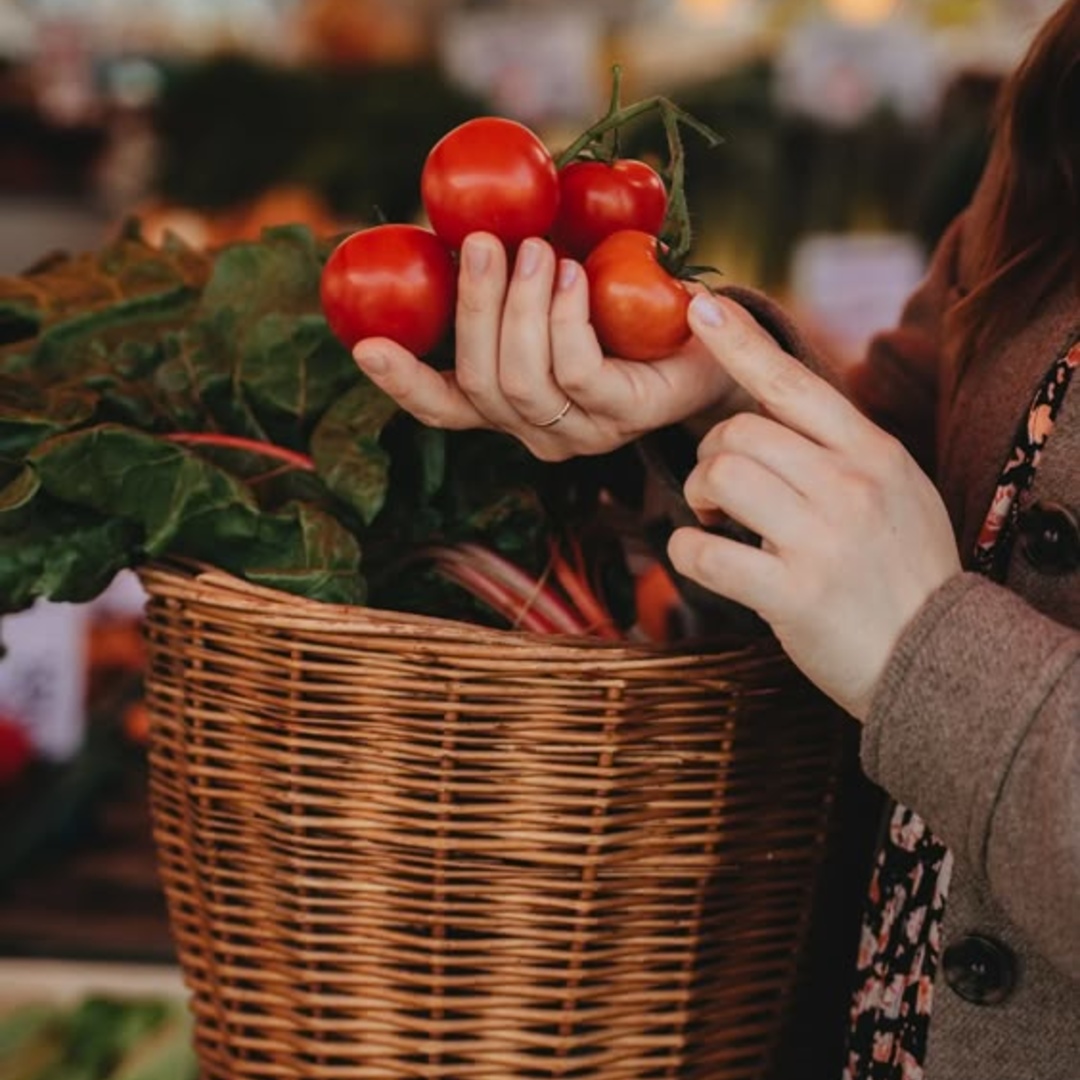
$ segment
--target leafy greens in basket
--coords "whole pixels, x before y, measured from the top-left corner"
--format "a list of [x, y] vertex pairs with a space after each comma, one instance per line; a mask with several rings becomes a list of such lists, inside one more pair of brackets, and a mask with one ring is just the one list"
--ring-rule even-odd
[[24, 609], [40, 597], [79, 602], [95, 597], [120, 569], [163, 558], [197, 559], [266, 586], [321, 600], [477, 617], [476, 606], [434, 575], [424, 575], [400, 556], [418, 545], [476, 541], [536, 571], [545, 565], [554, 520], [564, 529], [594, 507], [603, 463], [542, 464], [509, 439], [487, 432], [445, 433], [418, 425], [363, 376], [329, 330], [318, 306], [319, 273], [331, 246], [301, 227], [283, 227], [211, 254], [173, 242], [154, 249], [131, 228], [94, 254], [54, 256], [16, 277], [0, 278], [0, 614]]

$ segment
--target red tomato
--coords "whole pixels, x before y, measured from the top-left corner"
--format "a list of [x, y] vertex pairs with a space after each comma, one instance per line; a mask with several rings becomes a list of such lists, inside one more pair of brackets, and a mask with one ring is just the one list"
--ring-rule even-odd
[[660, 233], [667, 211], [667, 192], [661, 176], [645, 162], [632, 159], [619, 159], [611, 164], [587, 160], [571, 162], [560, 171], [560, 198], [559, 209], [552, 236], [556, 246], [575, 259], [584, 259], [606, 236], [623, 229], [635, 229], [655, 235]]
[[553, 158], [539, 138], [526, 126], [506, 118], [482, 117], [461, 124], [442, 137], [429, 152], [421, 174], [421, 197], [432, 228], [446, 243], [457, 250], [468, 233], [482, 230], [498, 236], [508, 248], [514, 248], [529, 236], [547, 236], [557, 213], [559, 194], [558, 174]]
[[588, 257], [584, 265], [589, 284], [590, 318], [601, 345], [608, 354], [631, 360], [656, 360], [675, 353], [691, 337], [686, 314], [692, 294], [683, 282], [670, 274], [657, 260], [657, 237], [638, 230], [622, 230], [612, 234], [598, 245]]
[[445, 337], [452, 321], [456, 299], [456, 269], [451, 252], [432, 231], [410, 224], [385, 224], [354, 232], [338, 244], [325, 264], [320, 281], [321, 306], [332, 331], [350, 350], [363, 337], [388, 337], [420, 357], [429, 352]]

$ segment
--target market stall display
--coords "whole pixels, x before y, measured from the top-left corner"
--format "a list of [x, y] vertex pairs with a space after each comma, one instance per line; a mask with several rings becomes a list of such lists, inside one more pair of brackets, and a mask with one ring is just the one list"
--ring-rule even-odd
[[[96, 253], [55, 257], [0, 285], [0, 433], [0, 610], [19, 611], [38, 599], [88, 601], [122, 569], [137, 568], [148, 595], [146, 682], [153, 832], [177, 955], [190, 990], [196, 1049], [204, 1078], [333, 1076], [370, 1068], [404, 1078], [422, 1061], [432, 1077], [561, 1075], [568, 1067], [587, 1080], [700, 1075], [739, 1080], [765, 1077], [782, 1040], [801, 979], [848, 756], [843, 722], [766, 635], [735, 615], [688, 639], [668, 634], [669, 621], [639, 609], [638, 573], [662, 559], [640, 516], [646, 464], [631, 450], [555, 466], [492, 433], [435, 431], [413, 421], [361, 374], [327, 320], [321, 286], [335, 241], [295, 225], [205, 251], [171, 238], [155, 247], [132, 225]], [[669, 211], [650, 243], [658, 271], [681, 291], [691, 245], [678, 128], [684, 114], [653, 100], [668, 137]], [[615, 94], [611, 113], [571, 146], [563, 165], [585, 157], [613, 168], [623, 110]], [[453, 364], [452, 337], [429, 359]]]
[[197, 1080], [198, 1068], [192, 1045], [192, 1020], [186, 1007], [183, 986], [175, 969], [71, 962], [5, 961], [0, 962], [0, 1075], [6, 1080]]

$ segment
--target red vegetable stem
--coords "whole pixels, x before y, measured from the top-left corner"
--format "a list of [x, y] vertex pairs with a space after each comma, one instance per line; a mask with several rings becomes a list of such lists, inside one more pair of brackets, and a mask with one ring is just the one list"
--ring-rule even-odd
[[555, 628], [533, 609], [523, 603], [506, 588], [487, 578], [479, 571], [460, 560], [436, 558], [436, 567], [443, 576], [464, 588], [474, 596], [508, 620], [513, 626], [538, 633], [552, 633]]
[[560, 631], [572, 634], [588, 633], [588, 629], [573, 609], [569, 607], [551, 590], [528, 576], [523, 570], [497, 553], [476, 544], [466, 542], [458, 545], [458, 550], [465, 555], [488, 576], [499, 581], [530, 604]]
[[307, 455], [276, 445], [240, 436], [209, 432], [173, 432], [163, 436], [168, 441], [186, 445], [207, 445], [227, 449], [243, 450], [277, 460], [304, 471], [315, 471], [314, 461]]
[[564, 557], [554, 542], [551, 549], [552, 568], [557, 580], [577, 609], [586, 620], [589, 628], [601, 637], [610, 640], [620, 640], [622, 636], [615, 627], [614, 620], [604, 607], [583, 577], [579, 573]]

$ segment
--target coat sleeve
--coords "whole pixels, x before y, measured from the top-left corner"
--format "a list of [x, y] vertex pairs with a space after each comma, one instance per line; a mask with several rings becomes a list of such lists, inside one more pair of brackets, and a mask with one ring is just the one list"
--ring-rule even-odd
[[897, 799], [915, 809], [968, 866], [1007, 913], [1041, 951], [1073, 979], [1080, 978], [1080, 632], [1041, 614], [1010, 590], [974, 573], [961, 573], [936, 592], [904, 632], [877, 687], [862, 737], [862, 762], [867, 774]]

